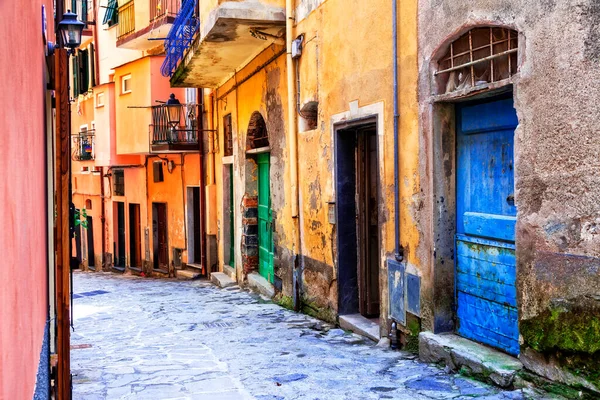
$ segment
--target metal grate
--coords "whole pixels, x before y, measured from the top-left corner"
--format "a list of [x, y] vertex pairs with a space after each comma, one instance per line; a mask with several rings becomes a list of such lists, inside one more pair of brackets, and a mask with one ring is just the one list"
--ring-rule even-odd
[[113, 178], [114, 182], [113, 183], [114, 187], [113, 188], [115, 197], [116, 196], [123, 196], [125, 195], [124, 184], [124, 171], [122, 170], [114, 170], [113, 173]]
[[199, 30], [200, 24], [197, 14], [197, 10], [198, 0], [183, 0], [181, 8], [170, 30], [164, 43], [166, 57], [161, 68], [161, 72], [163, 76], [168, 77], [172, 76], [177, 68], [178, 64], [183, 58], [185, 53], [192, 43], [196, 35]]
[[440, 70], [434, 73], [438, 80], [439, 92], [449, 93], [454, 91], [500, 81], [512, 77], [517, 71], [518, 33], [510, 29], [494, 27], [474, 28], [450, 44], [448, 52], [439, 62]]

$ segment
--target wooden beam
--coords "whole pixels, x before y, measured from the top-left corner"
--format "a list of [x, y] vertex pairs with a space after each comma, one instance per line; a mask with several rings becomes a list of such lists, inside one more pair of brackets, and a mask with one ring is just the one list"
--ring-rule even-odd
[[55, 60], [56, 134], [56, 184], [55, 188], [56, 220], [56, 250], [55, 279], [57, 342], [57, 358], [56, 395], [58, 400], [71, 400], [70, 350], [70, 277], [71, 240], [70, 233], [70, 156], [71, 152], [69, 95], [68, 84], [68, 56], [65, 49], [55, 49]]

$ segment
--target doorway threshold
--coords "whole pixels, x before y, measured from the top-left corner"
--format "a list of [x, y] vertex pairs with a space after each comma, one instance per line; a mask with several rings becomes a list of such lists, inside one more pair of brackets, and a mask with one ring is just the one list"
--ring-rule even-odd
[[339, 316], [339, 324], [342, 329], [348, 330], [377, 342], [381, 339], [380, 332], [380, 325], [377, 323], [378, 319], [370, 319], [358, 314], [351, 314]]

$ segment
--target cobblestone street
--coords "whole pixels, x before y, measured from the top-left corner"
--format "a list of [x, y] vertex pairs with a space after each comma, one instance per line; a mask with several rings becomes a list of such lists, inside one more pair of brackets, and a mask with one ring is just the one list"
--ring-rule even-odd
[[472, 399], [499, 399], [551, 398], [529, 390], [506, 392], [459, 376], [446, 373], [438, 367], [421, 363], [411, 354], [379, 348], [372, 342], [304, 315], [293, 313], [240, 288], [219, 289], [204, 281], [155, 280], [99, 273], [95, 274], [74, 273], [74, 331], [72, 335], [72, 370], [75, 399], [263, 399]]

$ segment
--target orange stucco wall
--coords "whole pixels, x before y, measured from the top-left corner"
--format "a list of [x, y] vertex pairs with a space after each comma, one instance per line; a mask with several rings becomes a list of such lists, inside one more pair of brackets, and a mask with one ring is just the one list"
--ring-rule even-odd
[[[0, 52], [6, 56], [0, 66], [0, 78], [3, 83], [3, 90], [10, 98], [10, 107], [0, 107], [0, 145], [3, 151], [0, 161], [0, 169], [6, 172], [0, 182], [0, 248], [1, 260], [0, 265], [0, 399], [29, 399], [33, 397], [48, 311], [48, 292], [46, 244], [47, 238], [46, 211], [45, 116], [46, 74], [42, 36], [42, 4], [45, 5], [49, 33], [53, 32], [52, 15], [52, 2], [35, 0], [14, 6], [14, 2], [0, 2]], [[22, 49], [27, 51], [15, 51], [15, 42]]]
[[[131, 154], [142, 154], [150, 152], [149, 128], [152, 123], [150, 106], [158, 104], [154, 100], [166, 101], [172, 92], [180, 99], [184, 99], [184, 89], [170, 89], [169, 81], [160, 74], [160, 67], [165, 57], [150, 57], [142, 58], [115, 68], [114, 80], [115, 84], [116, 126], [116, 153], [120, 155]], [[130, 76], [131, 91], [127, 93], [123, 91], [123, 77]]]

